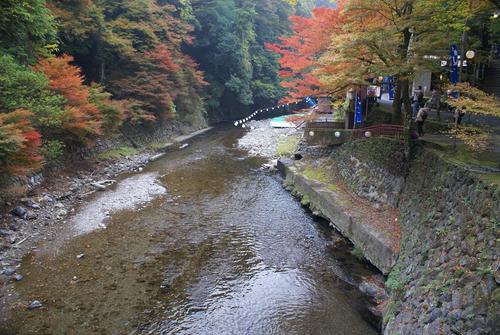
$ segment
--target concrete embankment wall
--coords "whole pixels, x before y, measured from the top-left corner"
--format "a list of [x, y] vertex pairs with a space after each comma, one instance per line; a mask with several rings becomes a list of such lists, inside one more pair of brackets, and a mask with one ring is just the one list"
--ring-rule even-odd
[[283, 160], [278, 161], [278, 167], [282, 174], [286, 176], [285, 184], [291, 189], [294, 194], [300, 196], [304, 204], [308, 204], [314, 213], [330, 221], [332, 226], [339, 231], [353, 243], [363, 254], [369, 261], [385, 274], [390, 272], [396, 261], [397, 257], [397, 253], [383, 238], [378, 232], [372, 229], [363, 220], [351, 215], [350, 208], [352, 204], [341, 194], [335, 190], [329, 189], [327, 184], [310, 179], [305, 176], [295, 168], [291, 161]]
[[[497, 186], [482, 182], [460, 167], [450, 164], [431, 151], [419, 148], [410, 160], [405, 147], [389, 140], [380, 139], [347, 143], [333, 152], [332, 157], [336, 161], [337, 172], [353, 192], [377, 205], [390, 204], [398, 208], [401, 227], [400, 254], [386, 283], [392, 295], [384, 313], [384, 334], [493, 334], [499, 331], [500, 279], [499, 239], [500, 207], [500, 190]], [[320, 206], [336, 208], [336, 204], [328, 203]]]

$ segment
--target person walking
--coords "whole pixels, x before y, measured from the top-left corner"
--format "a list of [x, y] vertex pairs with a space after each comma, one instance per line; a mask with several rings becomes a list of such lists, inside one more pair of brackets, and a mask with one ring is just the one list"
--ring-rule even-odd
[[420, 108], [424, 107], [424, 93], [422, 89], [422, 86], [418, 86], [418, 90], [417, 99]]
[[424, 136], [424, 131], [423, 129], [424, 123], [428, 116], [429, 110], [429, 108], [427, 107], [423, 107], [419, 109], [419, 110], [416, 117], [417, 128], [418, 136], [420, 137]]
[[440, 105], [440, 96], [437, 90], [433, 90], [432, 92], [431, 99], [431, 109], [433, 109], [437, 111], [439, 111]]
[[455, 123], [457, 126], [461, 124], [463, 117], [465, 114], [466, 113], [461, 111], [457, 108], [455, 108], [454, 113]]
[[415, 119], [419, 110], [420, 107], [422, 107], [421, 104], [423, 101], [423, 96], [422, 87], [420, 86], [418, 86], [418, 88], [414, 90], [413, 96], [412, 98], [413, 102], [412, 107], [413, 107], [412, 114], [412, 118]]

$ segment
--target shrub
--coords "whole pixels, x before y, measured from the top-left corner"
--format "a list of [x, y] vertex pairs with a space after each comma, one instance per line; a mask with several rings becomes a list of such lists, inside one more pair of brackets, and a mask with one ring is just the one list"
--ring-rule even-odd
[[41, 152], [47, 161], [51, 161], [56, 159], [63, 155], [64, 153], [65, 145], [62, 141], [58, 140], [49, 140], [44, 143], [42, 149], [41, 147]]
[[32, 114], [26, 110], [18, 110], [8, 113], [0, 113], [0, 171], [4, 171], [11, 174], [24, 174], [35, 170], [39, 168], [43, 162], [43, 158], [39, 155], [38, 151], [41, 144], [41, 135], [33, 128], [29, 118]]

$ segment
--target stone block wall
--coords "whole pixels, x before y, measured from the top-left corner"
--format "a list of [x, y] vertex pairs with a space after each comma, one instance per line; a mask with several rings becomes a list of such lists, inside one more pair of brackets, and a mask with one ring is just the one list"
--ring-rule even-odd
[[384, 315], [384, 334], [493, 334], [499, 332], [500, 278], [500, 248], [498, 243], [500, 236], [500, 187], [480, 181], [462, 168], [446, 162], [432, 151], [419, 148], [412, 160], [406, 160], [405, 149], [380, 139], [348, 143], [332, 154], [337, 163], [338, 171], [352, 190], [376, 203], [396, 205], [400, 213], [401, 235], [401, 250], [399, 258], [386, 283], [392, 294]]
[[388, 280], [388, 286], [391, 290], [391, 299], [385, 314], [385, 334], [493, 334], [499, 331], [500, 278], [499, 267], [500, 263], [499, 256], [500, 191], [498, 187], [481, 182], [461, 168], [448, 164], [432, 152], [422, 151], [412, 162], [399, 204], [402, 231], [401, 252], [398, 262]]
[[388, 204], [396, 208], [403, 185], [408, 166], [406, 156], [406, 147], [402, 142], [389, 139], [379, 138], [373, 138], [368, 140], [361, 140], [348, 142], [332, 153], [331, 157], [335, 161], [338, 172], [344, 180], [347, 185], [358, 195], [369, 200], [374, 203], [379, 205]]

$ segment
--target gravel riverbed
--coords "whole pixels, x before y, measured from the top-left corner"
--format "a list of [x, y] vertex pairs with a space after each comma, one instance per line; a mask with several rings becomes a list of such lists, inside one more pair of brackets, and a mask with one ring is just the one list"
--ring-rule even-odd
[[291, 128], [274, 128], [270, 126], [270, 120], [261, 120], [257, 121], [251, 121], [245, 124], [246, 128], [248, 131], [238, 142], [238, 146], [243, 149], [248, 150], [249, 154], [253, 156], [260, 156], [273, 159], [278, 157], [277, 150], [280, 142], [290, 136], [297, 136], [301, 133], [301, 129]]
[[[114, 179], [123, 174], [140, 171], [161, 152], [166, 150], [149, 149], [145, 148], [136, 154], [129, 156], [107, 160], [98, 160], [94, 159], [73, 163], [45, 178], [42, 183], [29, 191], [24, 197], [10, 200], [2, 205], [0, 216], [0, 315], [11, 299], [10, 294], [6, 293], [6, 288], [10, 283], [24, 279], [16, 273], [23, 258], [28, 252], [36, 249], [40, 242], [47, 243], [58, 243], [61, 238], [61, 231], [67, 228], [76, 208], [82, 207], [90, 196], [95, 193], [113, 187]], [[132, 200], [136, 202], [148, 199], [151, 190], [159, 192], [156, 187], [148, 179], [144, 183], [143, 197], [138, 199], [136, 193]], [[171, 146], [181, 147], [180, 143], [203, 131], [198, 131], [193, 133], [175, 138]], [[104, 203], [102, 211], [96, 214], [107, 216], [115, 209], [114, 207], [104, 208], [108, 204]], [[134, 185], [134, 188], [141, 188], [141, 185]]]

